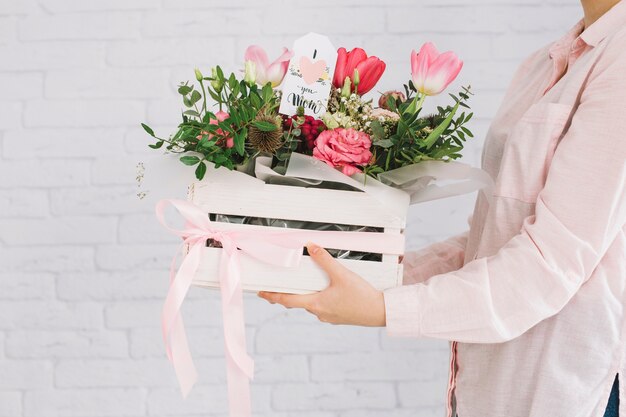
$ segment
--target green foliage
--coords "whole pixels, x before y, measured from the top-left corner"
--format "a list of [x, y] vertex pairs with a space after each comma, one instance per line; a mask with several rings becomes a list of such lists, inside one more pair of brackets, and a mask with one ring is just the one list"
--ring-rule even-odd
[[420, 117], [421, 108], [413, 113], [408, 109], [416, 91], [411, 81], [404, 88], [408, 99], [398, 106], [399, 118], [396, 131], [387, 138], [382, 139], [378, 128], [372, 122], [372, 131], [374, 162], [364, 170], [369, 175], [374, 176], [378, 173], [427, 160], [453, 160], [460, 157], [467, 137], [473, 137], [472, 132], [464, 125], [472, 118], [473, 113], [457, 115], [459, 108], [469, 108], [467, 102], [472, 94], [469, 87], [463, 87], [461, 92], [456, 95], [450, 94], [454, 101], [454, 106], [438, 107], [436, 114]]
[[[158, 137], [150, 126], [141, 124], [146, 133], [156, 140], [149, 148], [158, 149], [165, 148], [168, 152], [181, 154], [180, 160], [183, 164], [195, 167], [195, 176], [200, 180], [205, 176], [208, 163], [233, 169], [238, 165], [244, 164], [259, 153], [246, 142], [250, 126], [265, 132], [271, 132], [282, 128], [274, 123], [256, 118], [258, 114], [276, 115], [280, 100], [280, 93], [274, 91], [269, 83], [261, 87], [238, 79], [234, 74], [225, 74], [219, 66], [211, 70], [211, 77], [203, 77], [199, 71], [195, 72], [195, 83], [183, 82], [176, 88], [182, 99], [181, 122], [174, 133], [167, 138]], [[425, 97], [418, 94], [411, 80], [404, 87], [406, 98], [404, 102], [388, 97], [387, 107], [399, 115], [399, 120], [395, 121], [371, 119], [367, 128], [372, 140], [373, 162], [363, 168], [364, 173], [374, 177], [379, 173], [426, 160], [453, 160], [459, 158], [467, 139], [474, 136], [466, 126], [473, 114], [462, 110], [470, 107], [466, 103], [472, 94], [468, 86], [456, 95], [450, 94], [455, 103], [451, 106], [439, 107], [434, 115], [421, 116], [421, 105]], [[290, 128], [282, 132], [282, 146], [274, 152], [273, 168], [278, 172], [284, 172], [291, 154], [296, 151], [311, 153], [303, 144], [301, 128], [305, 120], [302, 115], [293, 119]], [[208, 108], [207, 100], [215, 102], [215, 108]], [[360, 113], [353, 117], [362, 117]]]
[[[279, 104], [278, 98], [270, 84], [261, 87], [250, 85], [238, 78], [233, 74], [225, 75], [219, 66], [214, 69], [211, 77], [197, 77], [199, 86], [187, 82], [180, 84], [177, 89], [181, 96], [184, 108], [181, 114], [182, 120], [176, 132], [167, 139], [157, 137], [150, 127], [142, 123], [143, 129], [157, 141], [149, 146], [154, 149], [160, 149], [165, 143], [167, 151], [175, 153], [195, 152], [203, 156], [183, 156], [180, 162], [192, 166], [197, 165], [195, 173], [198, 179], [203, 179], [207, 168], [205, 161], [211, 162], [217, 167], [224, 166], [230, 169], [250, 159], [252, 150], [246, 147], [248, 128], [253, 122], [257, 128], [267, 131], [276, 130], [276, 126], [266, 122], [254, 121], [260, 111], [275, 112]], [[206, 105], [209, 98], [216, 102], [218, 111], [211, 111]], [[219, 111], [229, 111], [228, 117], [218, 117]]]

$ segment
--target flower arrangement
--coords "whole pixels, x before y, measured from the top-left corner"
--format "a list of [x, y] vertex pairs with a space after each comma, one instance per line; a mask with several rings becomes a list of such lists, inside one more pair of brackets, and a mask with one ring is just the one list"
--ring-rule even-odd
[[459, 158], [467, 137], [474, 136], [466, 126], [473, 113], [459, 112], [459, 107], [468, 108], [467, 102], [471, 94], [468, 86], [456, 95], [450, 93], [453, 103], [445, 107], [439, 106], [434, 114], [421, 115], [426, 97], [440, 94], [458, 76], [463, 62], [452, 52], [439, 53], [431, 42], [410, 54], [411, 79], [403, 86], [403, 91], [383, 92], [376, 101], [364, 97], [374, 88], [386, 69], [386, 64], [377, 57], [368, 55], [362, 48], [338, 49], [330, 96], [324, 113], [319, 119], [306, 115], [301, 107], [296, 115], [283, 115], [279, 113], [281, 94], [280, 84], [288, 71], [292, 52], [285, 48], [279, 57], [271, 63], [262, 47], [250, 46], [244, 55], [245, 67], [242, 75], [225, 74], [219, 66], [212, 68], [210, 76], [204, 76], [199, 70], [195, 70], [196, 85], [186, 82], [177, 86], [183, 102], [182, 122], [175, 133], [167, 138], [158, 137], [148, 125], [141, 125], [157, 141], [149, 146], [154, 149], [165, 147], [169, 152], [181, 154], [180, 162], [195, 167], [195, 178], [202, 179], [206, 173], [208, 162], [231, 169], [241, 168], [260, 155], [272, 156], [272, 169], [279, 173], [284, 171], [293, 152], [303, 153], [318, 159], [348, 175], [360, 172], [373, 177], [387, 171], [428, 160], [447, 161]]

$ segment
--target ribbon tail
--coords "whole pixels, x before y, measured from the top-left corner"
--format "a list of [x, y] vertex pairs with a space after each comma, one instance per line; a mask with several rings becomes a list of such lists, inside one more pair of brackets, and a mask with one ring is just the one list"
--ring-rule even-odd
[[171, 331], [171, 345], [172, 361], [179, 384], [183, 398], [186, 398], [198, 379], [198, 374], [193, 361], [189, 347], [182, 317], [179, 313], [175, 321]]
[[184, 259], [174, 279], [170, 284], [170, 288], [163, 307], [162, 316], [162, 330], [168, 356], [175, 370], [183, 396], [187, 396], [197, 380], [198, 375], [192, 359], [180, 310], [198, 267], [203, 243], [201, 241], [192, 245], [187, 255]]
[[251, 410], [250, 381], [253, 377], [254, 363], [246, 351], [245, 324], [243, 310], [243, 292], [237, 260], [237, 249], [231, 241], [222, 240], [223, 249], [220, 265], [220, 284], [225, 346], [227, 365], [227, 374], [230, 410], [230, 417], [251, 417]]

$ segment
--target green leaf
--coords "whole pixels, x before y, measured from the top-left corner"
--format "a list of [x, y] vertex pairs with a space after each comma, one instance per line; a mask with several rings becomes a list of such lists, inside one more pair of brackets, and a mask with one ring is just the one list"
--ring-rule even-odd
[[273, 95], [273, 90], [270, 83], [267, 84], [262, 87], [262, 93], [263, 101], [265, 102], [269, 102]]
[[256, 128], [264, 132], [269, 132], [276, 131], [279, 127], [274, 123], [267, 121], [260, 120], [256, 120], [251, 123], [253, 124]]
[[188, 110], [182, 113], [185, 115], [187, 115], [196, 117], [200, 117], [200, 115], [197, 111], [193, 110]]
[[184, 164], [190, 166], [192, 166], [199, 163], [200, 161], [200, 159], [196, 156], [184, 156], [180, 158], [180, 161]]
[[432, 146], [446, 129], [447, 129], [451, 122], [459, 106], [459, 102], [458, 101], [452, 110], [449, 115], [445, 118], [443, 122], [432, 131], [425, 140], [424, 143], [427, 149], [430, 149]]
[[240, 134], [244, 132], [240, 132], [234, 136], [234, 147], [236, 151], [239, 155], [243, 156], [245, 152], [245, 134]]
[[142, 123], [141, 124], [141, 125], [143, 128], [150, 136], [155, 137], [154, 131], [148, 126], [146, 124]]
[[201, 100], [202, 96], [197, 90], [194, 90], [191, 94], [191, 96], [190, 101], [192, 105], [196, 103], [200, 100]]
[[213, 100], [215, 100], [217, 102], [221, 102], [222, 100], [222, 99], [219, 94], [215, 93], [213, 90], [209, 90], [209, 93]]
[[261, 98], [257, 95], [256, 94], [252, 94], [251, 96], [250, 94], [250, 100], [254, 108], [258, 108], [257, 109], [262, 107], [262, 102]]
[[468, 129], [465, 127], [461, 127], [461, 130], [470, 137], [474, 137], [473, 133]]
[[388, 139], [382, 139], [384, 140], [380, 140], [373, 142], [373, 145], [378, 146], [384, 148], [389, 148], [393, 146], [394, 144], [392, 140]]
[[164, 142], [165, 141], [159, 141], [154, 144], [147, 145], [153, 149], [157, 149], [161, 148]]
[[372, 131], [372, 136], [374, 140], [383, 139], [385, 135], [384, 129], [381, 124], [378, 120], [375, 120], [370, 123], [370, 127]]
[[193, 87], [186, 85], [180, 85], [178, 89], [178, 93], [184, 96], [185, 95], [189, 94], [192, 90], [193, 92]]
[[204, 162], [200, 162], [195, 171], [195, 175], [198, 180], [202, 180], [203, 179], [206, 172], [207, 168], [206, 164]]
[[390, 110], [395, 112], [397, 110], [396, 99], [391, 95], [390, 94], [387, 98], [386, 102], [387, 106]]

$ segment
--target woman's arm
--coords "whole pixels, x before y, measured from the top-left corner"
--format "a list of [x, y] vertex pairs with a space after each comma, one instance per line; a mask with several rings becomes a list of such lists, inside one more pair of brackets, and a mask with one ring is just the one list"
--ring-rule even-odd
[[562, 140], [554, 156], [545, 186], [537, 198], [535, 215], [526, 219], [520, 234], [514, 237], [494, 256], [473, 261], [457, 271], [432, 277], [425, 283], [385, 291], [386, 323], [390, 334], [409, 336], [425, 336], [467, 342], [489, 343], [506, 341], [518, 336], [539, 322], [559, 312], [591, 274], [626, 223], [626, 107], [623, 100], [626, 95], [626, 58], [623, 36], [620, 42], [616, 39], [603, 60], [599, 62], [582, 97], [569, 130]]
[[596, 68], [583, 95], [569, 130], [562, 140], [554, 156], [545, 186], [537, 198], [535, 214], [526, 219], [521, 231], [493, 256], [472, 261], [459, 270], [431, 277], [427, 282], [394, 288], [381, 293], [320, 250], [312, 257], [330, 275], [331, 283], [327, 289], [318, 293], [304, 296], [261, 292], [262, 297], [289, 307], [304, 307], [324, 321], [337, 324], [386, 325], [390, 334], [406, 336], [423, 336], [468, 342], [487, 343], [501, 342], [515, 338], [536, 324], [561, 310], [591, 274], [626, 222], [626, 110], [623, 101], [626, 96], [626, 64], [625, 43], [623, 38], [612, 40], [614, 48], [605, 50], [606, 57]]
[[404, 255], [402, 262], [404, 266], [403, 284], [408, 285], [423, 282], [433, 276], [457, 270], [463, 266], [468, 236], [468, 231], [443, 241], [434, 243], [420, 250], [408, 252]]

